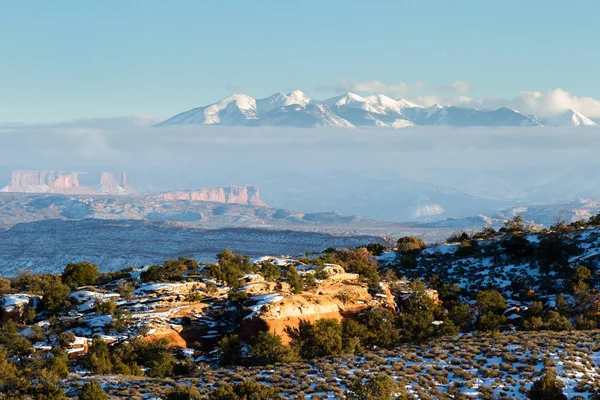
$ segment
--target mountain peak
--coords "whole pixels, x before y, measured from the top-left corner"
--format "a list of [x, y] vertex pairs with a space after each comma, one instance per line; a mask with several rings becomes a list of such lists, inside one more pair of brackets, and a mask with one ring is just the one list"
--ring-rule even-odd
[[289, 104], [298, 104], [304, 106], [305, 106], [313, 100], [305, 93], [299, 90], [294, 90], [287, 94], [287, 96], [291, 103]]
[[340, 106], [346, 105], [350, 103], [367, 103], [367, 100], [361, 96], [357, 94], [349, 92], [333, 97], [324, 101], [323, 103], [331, 105]]
[[238, 108], [243, 109], [251, 109], [256, 108], [256, 100], [253, 98], [243, 93], [237, 93], [223, 99], [216, 103], [208, 107], [216, 106], [220, 109], [223, 109], [229, 105], [230, 103], [235, 102]]
[[262, 112], [267, 112], [275, 109], [292, 105], [299, 105], [304, 108], [311, 102], [311, 98], [303, 92], [299, 90], [295, 90], [287, 94], [282, 93], [278, 92], [266, 98], [257, 100], [257, 105], [258, 109]]
[[556, 126], [597, 126], [597, 124], [593, 121], [584, 115], [577, 111], [572, 109], [568, 109], [562, 114], [556, 122]]
[[304, 127], [334, 126], [339, 127], [388, 127], [399, 128], [416, 125], [440, 125], [461, 127], [474, 126], [499, 127], [516, 126], [538, 126], [542, 125], [559, 126], [596, 126], [595, 122], [577, 111], [570, 109], [552, 118], [544, 119], [527, 115], [505, 106], [494, 110], [469, 108], [457, 106], [441, 106], [437, 104], [429, 107], [425, 107], [403, 99], [394, 99], [384, 94], [377, 94], [365, 96], [350, 92], [344, 93], [322, 101], [314, 101], [305, 93], [299, 90], [294, 90], [286, 94], [279, 92], [263, 99], [255, 99], [243, 93], [234, 94], [210, 105], [189, 110], [160, 123], [156, 126], [201, 124], [205, 125], [213, 124], [233, 126], [281, 126]]

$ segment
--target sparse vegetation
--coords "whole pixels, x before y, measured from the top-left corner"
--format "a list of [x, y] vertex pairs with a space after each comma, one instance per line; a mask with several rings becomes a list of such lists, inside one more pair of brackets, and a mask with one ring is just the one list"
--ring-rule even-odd
[[[138, 272], [130, 268], [124, 273], [98, 274], [97, 267], [89, 263], [69, 264], [61, 275], [23, 273], [9, 280], [0, 278], [0, 296], [12, 296], [1, 314], [0, 332], [0, 398], [63, 398], [75, 396], [82, 398], [139, 398], [150, 395], [167, 399], [232, 398], [374, 398], [463, 398], [466, 392], [480, 398], [564, 398], [565, 387], [592, 399], [600, 388], [597, 370], [600, 301], [595, 250], [600, 244], [594, 221], [569, 225], [559, 220], [548, 231], [532, 232], [521, 218], [514, 218], [502, 229], [458, 234], [446, 244], [426, 248], [416, 238], [400, 238], [395, 253], [386, 253], [386, 265], [379, 266], [373, 253], [382, 248], [333, 249], [298, 260], [250, 262], [250, 258], [224, 250], [217, 262], [200, 266], [193, 260], [179, 258]], [[337, 307], [348, 314], [331, 312], [336, 318], [297, 318], [285, 331], [276, 316], [285, 308], [303, 310], [296, 315], [312, 317], [309, 307], [328, 313]], [[262, 320], [254, 317], [268, 311], [274, 320]], [[75, 371], [90, 375], [75, 378]], [[457, 337], [458, 330], [471, 335]]]

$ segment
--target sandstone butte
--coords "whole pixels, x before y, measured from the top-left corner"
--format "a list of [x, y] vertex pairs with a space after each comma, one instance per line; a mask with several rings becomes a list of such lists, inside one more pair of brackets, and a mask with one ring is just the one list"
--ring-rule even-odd
[[[119, 195], [128, 195], [138, 193], [135, 189], [128, 185], [126, 173], [101, 172], [99, 177], [94, 174], [82, 174], [78, 172], [60, 172], [43, 170], [37, 171], [18, 170], [12, 172], [10, 184], [4, 187], [1, 191], [15, 193], [46, 193], [72, 195], [98, 195], [102, 194]], [[183, 191], [170, 191], [157, 194], [149, 195], [150, 198], [162, 200], [174, 200], [201, 201], [260, 206], [267, 206], [260, 198], [259, 187], [251, 185], [239, 185], [241, 186], [217, 187], [208, 187], [195, 190]]]
[[82, 174], [78, 172], [61, 172], [41, 170], [39, 171], [28, 171], [20, 170], [16, 171], [12, 171], [10, 184], [1, 190], [6, 192], [21, 193], [36, 193], [73, 194], [133, 194], [137, 192], [127, 184], [126, 173], [101, 172], [97, 180], [87, 174], [83, 174], [86, 181], [91, 180], [90, 185], [82, 184], [81, 180]]
[[233, 204], [243, 204], [261, 206], [267, 206], [260, 198], [259, 188], [257, 186], [245, 185], [243, 186], [219, 187], [209, 187], [196, 190], [186, 191], [172, 191], [151, 196], [154, 198], [166, 200], [206, 201]]

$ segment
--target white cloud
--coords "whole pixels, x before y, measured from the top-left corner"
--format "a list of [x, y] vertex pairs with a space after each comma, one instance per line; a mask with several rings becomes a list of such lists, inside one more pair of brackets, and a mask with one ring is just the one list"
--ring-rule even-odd
[[600, 118], [600, 101], [590, 97], [579, 97], [559, 88], [547, 92], [531, 91], [524, 91], [510, 99], [502, 98], [487, 98], [477, 99], [465, 96], [454, 96], [450, 97], [436, 96], [421, 96], [410, 99], [414, 102], [426, 106], [430, 106], [435, 104], [488, 109], [496, 109], [502, 107], [510, 107], [526, 114], [531, 114], [546, 117], [550, 117], [570, 109], [580, 112], [590, 118]]
[[410, 85], [405, 82], [387, 83], [377, 80], [372, 80], [356, 81], [342, 77], [337, 84], [318, 87], [318, 91], [342, 93], [343, 92], [352, 92], [368, 94], [384, 94], [395, 97], [399, 97], [404, 96], [413, 91], [424, 91], [431, 88], [437, 92], [446, 92], [456, 94], [464, 94], [472, 91], [472, 86], [469, 82], [463, 81], [456, 81], [448, 85], [439, 84], [435, 85], [422, 81], [415, 82], [414, 85]]
[[467, 93], [472, 91], [472, 86], [469, 82], [463, 81], [456, 81], [449, 85], [437, 85], [435, 88], [436, 90], [441, 92], [458, 93]]
[[321, 90], [339, 92], [347, 92], [370, 93], [368, 94], [377, 93], [387, 94], [395, 96], [402, 96], [406, 94], [411, 90], [408, 84], [404, 82], [394, 83], [386, 83], [376, 80], [368, 80], [356, 82], [349, 79], [343, 78], [335, 85], [318, 88]]
[[428, 86], [429, 85], [425, 82], [421, 81], [417, 81], [416, 83], [415, 81], [415, 89], [420, 90], [418, 91], [425, 90]]
[[466, 96], [458, 96], [450, 97], [434, 96], [426, 95], [424, 96], [420, 96], [410, 99], [412, 102], [428, 107], [435, 105], [448, 106], [473, 107], [479, 107], [478, 101], [470, 97]]
[[578, 97], [560, 88], [543, 93], [536, 91], [526, 92], [522, 92], [510, 101], [511, 106], [524, 112], [543, 115], [550, 115], [557, 114], [568, 109], [572, 109], [582, 113], [587, 116], [593, 118], [600, 118], [600, 101], [590, 97]]

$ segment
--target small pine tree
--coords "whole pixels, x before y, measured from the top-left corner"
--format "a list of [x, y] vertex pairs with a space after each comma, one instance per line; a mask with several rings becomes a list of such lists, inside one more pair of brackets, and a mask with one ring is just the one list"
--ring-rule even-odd
[[173, 356], [169, 352], [163, 351], [158, 353], [154, 360], [150, 361], [149, 375], [156, 378], [163, 378], [171, 374], [173, 370], [175, 361]]
[[258, 336], [254, 339], [253, 343], [249, 346], [250, 356], [258, 362], [268, 364], [272, 364], [280, 362], [288, 362], [294, 360], [294, 354], [291, 348], [282, 343], [281, 337], [267, 332], [259, 332]]
[[107, 343], [98, 337], [95, 337], [87, 355], [86, 363], [88, 367], [95, 374], [106, 374], [111, 372], [113, 367], [110, 358], [109, 351]]
[[2, 296], [10, 293], [11, 291], [11, 283], [9, 279], [3, 278], [0, 274], [0, 296]]
[[398, 384], [388, 375], [384, 374], [380, 374], [370, 378], [365, 382], [364, 384], [360, 378], [356, 378], [350, 388], [351, 392], [347, 392], [347, 398], [355, 400], [390, 400], [394, 399], [394, 395], [398, 390]]
[[250, 380], [247, 380], [240, 383], [232, 385], [231, 384], [223, 386], [219, 389], [215, 389], [209, 393], [207, 399], [210, 400], [248, 400], [252, 399], [271, 400], [283, 400], [283, 397], [279, 395], [274, 387], [267, 386]]
[[533, 384], [528, 394], [529, 399], [534, 400], [567, 400], [567, 396], [563, 394], [562, 390], [563, 384], [556, 376], [553, 370], [547, 370], [541, 378]]
[[82, 390], [79, 396], [79, 400], [108, 400], [109, 396], [107, 395], [98, 381], [92, 381], [84, 385]]
[[182, 385], [174, 388], [168, 391], [165, 398], [167, 400], [193, 400], [200, 399], [200, 394], [197, 389], [193, 386], [188, 386]]
[[63, 283], [73, 288], [80, 286], [91, 285], [95, 284], [99, 274], [97, 265], [85, 261], [80, 263], [71, 263], [66, 266], [61, 276]]
[[295, 267], [291, 266], [290, 266], [286, 274], [286, 280], [290, 286], [292, 290], [293, 293], [297, 294], [302, 292], [303, 288], [303, 284], [298, 272]]
[[223, 366], [239, 364], [243, 358], [243, 343], [237, 334], [231, 334], [233, 335], [224, 336], [219, 342], [218, 347], [220, 359], [219, 362]]

